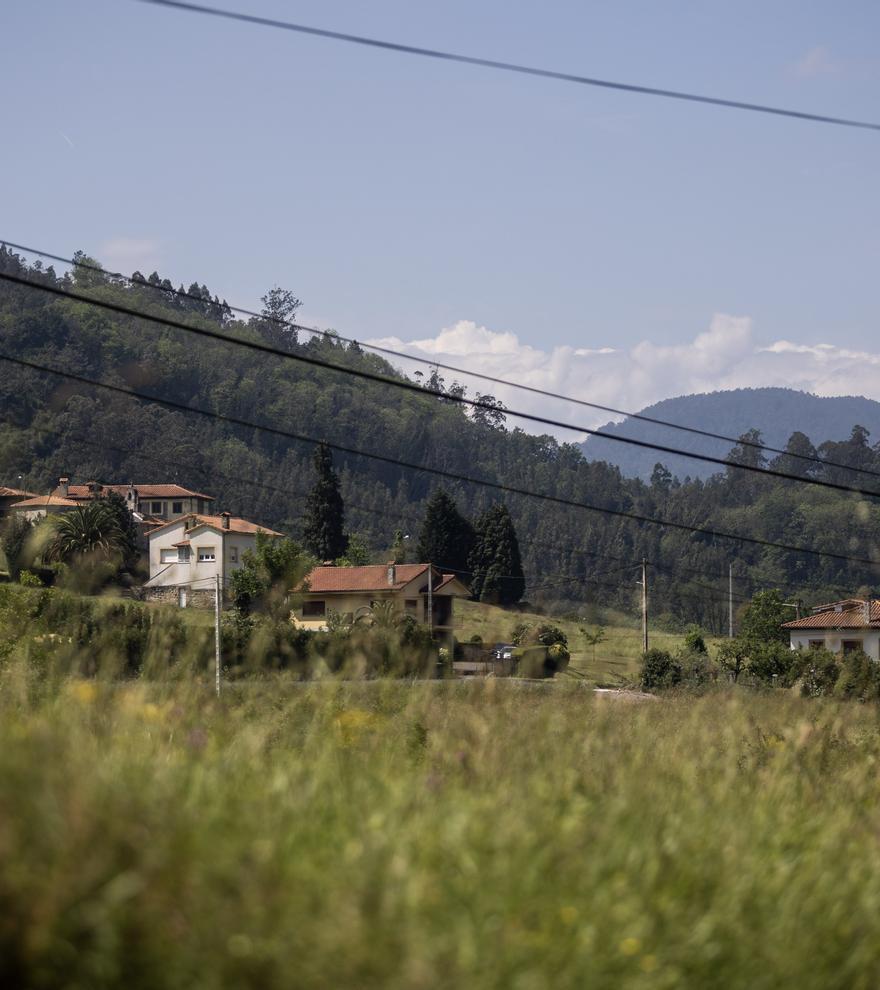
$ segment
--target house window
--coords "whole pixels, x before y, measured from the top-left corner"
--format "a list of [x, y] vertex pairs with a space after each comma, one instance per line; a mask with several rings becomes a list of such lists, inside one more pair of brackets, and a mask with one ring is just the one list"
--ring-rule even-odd
[[160, 550], [160, 563], [165, 564], [176, 563], [179, 559], [179, 552], [178, 548], [164, 548]]
[[154, 515], [159, 515], [163, 514], [163, 503], [160, 501], [152, 501], [151, 504], [151, 513]]
[[405, 610], [406, 614], [414, 616], [417, 614], [418, 599], [405, 599]]
[[172, 510], [173, 514], [182, 514], [183, 510], [183, 505], [182, 501], [177, 501], [172, 503]]
[[308, 600], [303, 602], [302, 612], [303, 618], [321, 618], [325, 616], [326, 612], [326, 604], [324, 600]]
[[197, 549], [197, 558], [198, 562], [214, 562], [216, 559], [215, 547], [201, 547]]
[[239, 559], [239, 552], [238, 547], [232, 546], [229, 550], [229, 558], [230, 562], [234, 563], [238, 563]]
[[185, 563], [189, 562], [190, 558], [190, 547], [186, 546], [178, 547], [178, 563]]
[[815, 649], [823, 649], [825, 646], [825, 641], [821, 639], [812, 639], [808, 641], [808, 648], [812, 650]]
[[863, 650], [863, 640], [842, 640], [841, 648], [844, 655], [854, 652]]

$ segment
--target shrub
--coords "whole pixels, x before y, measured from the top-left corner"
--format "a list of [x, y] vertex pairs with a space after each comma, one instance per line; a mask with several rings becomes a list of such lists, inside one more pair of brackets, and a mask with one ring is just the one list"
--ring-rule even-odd
[[880, 700], [880, 665], [861, 650], [845, 655], [840, 665], [839, 675], [834, 686], [834, 693], [837, 697], [865, 702]]
[[681, 683], [682, 677], [682, 667], [678, 660], [673, 658], [668, 651], [653, 648], [643, 655], [642, 660], [640, 683], [643, 690], [669, 689]]
[[674, 660], [681, 668], [681, 682], [689, 687], [697, 689], [703, 688], [717, 681], [719, 669], [718, 664], [711, 660], [706, 652], [683, 649], [675, 655]]
[[549, 623], [542, 623], [536, 626], [531, 623], [519, 623], [514, 628], [512, 635], [512, 642], [518, 646], [540, 645], [550, 647], [557, 643], [567, 647], [567, 635], [558, 627]]
[[42, 587], [42, 582], [38, 576], [29, 570], [22, 570], [19, 576], [19, 583], [24, 587]]
[[818, 697], [830, 695], [833, 691], [841, 671], [841, 666], [838, 656], [823, 649], [803, 651], [792, 651], [792, 658], [787, 677], [787, 681], [799, 690], [802, 695], [808, 697]]
[[685, 634], [684, 647], [688, 652], [706, 655], [708, 652], [703, 633], [701, 629], [695, 625], [689, 625]]
[[557, 673], [564, 670], [568, 667], [570, 660], [570, 653], [566, 645], [557, 641], [547, 649], [547, 657], [544, 665], [544, 669], [547, 676], [552, 677]]
[[778, 642], [750, 643], [748, 662], [748, 671], [751, 676], [763, 683], [783, 685], [788, 677], [796, 655], [789, 646]]

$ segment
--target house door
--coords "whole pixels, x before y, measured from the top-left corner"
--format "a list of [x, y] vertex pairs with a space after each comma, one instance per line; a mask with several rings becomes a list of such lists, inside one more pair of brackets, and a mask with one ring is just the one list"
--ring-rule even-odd
[[188, 590], [185, 586], [178, 589], [178, 603], [180, 608], [186, 608], [188, 603]]

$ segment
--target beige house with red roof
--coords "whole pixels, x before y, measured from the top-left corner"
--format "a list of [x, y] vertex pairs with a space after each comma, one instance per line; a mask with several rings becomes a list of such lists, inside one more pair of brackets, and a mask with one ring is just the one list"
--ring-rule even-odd
[[783, 628], [789, 631], [791, 649], [823, 648], [835, 653], [846, 653], [861, 650], [875, 660], [880, 660], [880, 600], [847, 599], [814, 607], [809, 615], [783, 624]]
[[2, 517], [5, 513], [13, 504], [36, 497], [36, 493], [14, 488], [4, 486], [0, 486], [0, 517]]
[[241, 567], [244, 553], [255, 548], [257, 532], [279, 538], [282, 534], [239, 517], [224, 513], [215, 516], [192, 513], [159, 526], [148, 534], [150, 578], [144, 586], [144, 597], [148, 600], [188, 607], [206, 607], [213, 604], [215, 585], [218, 576], [224, 589], [228, 586], [230, 575]]
[[[421, 624], [430, 624], [441, 642], [451, 645], [454, 627], [454, 599], [470, 597], [470, 590], [455, 575], [442, 572], [439, 568], [426, 564], [391, 564], [348, 567], [325, 565], [314, 568], [302, 583], [293, 617], [295, 624], [310, 630], [326, 630], [327, 616], [332, 612], [339, 614], [349, 621], [355, 621], [370, 614], [372, 603], [390, 600], [400, 614], [410, 615]], [[433, 603], [429, 612], [429, 597]]]
[[176, 484], [112, 484], [106, 485], [93, 481], [83, 484], [70, 484], [68, 477], [62, 477], [51, 495], [80, 502], [88, 501], [114, 492], [124, 498], [131, 514], [141, 516], [145, 522], [155, 521], [160, 524], [168, 520], [192, 513], [203, 513], [210, 512], [215, 497], [203, 493], [190, 490]]
[[81, 502], [52, 494], [47, 495], [34, 496], [17, 501], [10, 506], [10, 510], [22, 515], [30, 521], [35, 522], [47, 516], [62, 514], [80, 506]]

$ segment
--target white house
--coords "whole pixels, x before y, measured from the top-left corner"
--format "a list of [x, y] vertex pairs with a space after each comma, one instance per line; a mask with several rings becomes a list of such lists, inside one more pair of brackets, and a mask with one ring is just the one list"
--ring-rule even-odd
[[823, 648], [835, 653], [846, 653], [861, 650], [875, 660], [880, 660], [880, 600], [848, 599], [814, 607], [810, 615], [782, 624], [789, 631], [791, 649]]
[[231, 573], [241, 567], [243, 554], [255, 548], [257, 532], [280, 538], [281, 534], [239, 517], [224, 513], [212, 517], [193, 513], [167, 523], [151, 531], [148, 536], [150, 577], [144, 586], [145, 599], [188, 607], [207, 607], [214, 603], [215, 577], [220, 576], [221, 587], [226, 588]]

